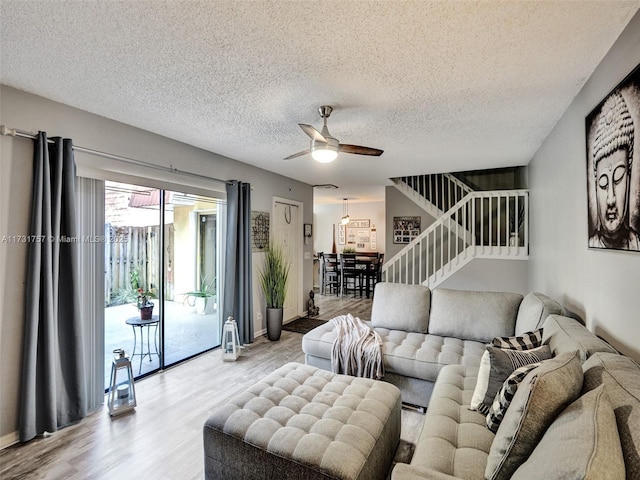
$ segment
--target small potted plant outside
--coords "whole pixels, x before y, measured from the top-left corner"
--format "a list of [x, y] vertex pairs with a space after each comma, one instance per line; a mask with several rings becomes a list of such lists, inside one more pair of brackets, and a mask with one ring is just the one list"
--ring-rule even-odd
[[261, 287], [265, 296], [266, 306], [267, 334], [269, 340], [274, 341], [279, 340], [281, 333], [283, 321], [283, 309], [287, 288], [287, 283], [290, 264], [281, 245], [270, 244], [266, 251], [264, 264], [262, 269], [259, 273]]
[[148, 299], [154, 295], [151, 291], [145, 291], [141, 288], [138, 288], [137, 307], [140, 313], [141, 320], [151, 320], [152, 318], [154, 303]]
[[204, 315], [213, 313], [215, 309], [215, 301], [216, 291], [214, 287], [213, 282], [210, 276], [205, 275], [200, 277], [200, 284], [197, 290], [192, 291], [185, 293], [185, 303], [191, 307], [195, 307], [197, 313]]

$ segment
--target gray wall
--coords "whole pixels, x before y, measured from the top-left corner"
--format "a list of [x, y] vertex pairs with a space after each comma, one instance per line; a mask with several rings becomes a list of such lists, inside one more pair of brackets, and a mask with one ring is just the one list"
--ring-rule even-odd
[[[600, 101], [640, 63], [640, 14], [636, 14], [627, 27], [576, 97], [529, 164], [531, 247], [530, 253], [529, 288], [549, 294], [585, 318], [588, 328], [604, 338], [622, 352], [640, 361], [640, 253], [594, 250], [587, 249], [587, 218], [585, 130], [585, 118]], [[638, 153], [640, 145], [640, 119], [636, 118], [636, 155], [633, 168], [640, 168]]]
[[475, 258], [437, 288], [449, 288], [463, 290], [506, 292], [513, 292], [525, 295], [529, 292], [528, 281], [528, 271], [529, 261], [525, 260], [491, 259], [479, 259]]
[[421, 233], [436, 220], [392, 185], [385, 188], [385, 215], [386, 219], [385, 226], [385, 242], [386, 246], [385, 257], [385, 262], [389, 260], [407, 245], [405, 244], [393, 244], [393, 217], [400, 216], [417, 216], [421, 217]]
[[[313, 223], [313, 190], [311, 186], [252, 166], [98, 116], [5, 86], [0, 86], [0, 123], [9, 127], [32, 131], [44, 130], [51, 136], [71, 137], [76, 145], [166, 166], [172, 164], [182, 170], [199, 173], [224, 180], [237, 179], [252, 183], [252, 208], [256, 210], [271, 211], [272, 195], [303, 202], [303, 223]], [[0, 243], [0, 376], [2, 383], [0, 390], [0, 447], [13, 440], [17, 427], [18, 377], [20, 372], [24, 313], [24, 293], [27, 247], [25, 243]], [[33, 145], [32, 140], [0, 136], [0, 235], [27, 235], [29, 227]], [[303, 246], [305, 253], [309, 253], [309, 259], [303, 261], [303, 279], [302, 296], [312, 288], [312, 254], [313, 244]], [[267, 327], [256, 320], [256, 332], [262, 331]]]

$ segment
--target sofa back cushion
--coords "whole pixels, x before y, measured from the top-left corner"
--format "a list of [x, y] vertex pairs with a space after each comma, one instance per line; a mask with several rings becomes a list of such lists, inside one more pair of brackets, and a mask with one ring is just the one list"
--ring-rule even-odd
[[640, 455], [638, 451], [640, 444], [640, 366], [630, 358], [622, 355], [607, 353], [594, 353], [583, 365], [584, 376], [583, 393], [594, 390], [601, 385], [605, 385], [605, 390], [614, 411], [624, 459], [627, 479], [638, 479], [637, 475], [640, 470]]
[[554, 356], [567, 352], [578, 351], [582, 362], [584, 362], [592, 353], [599, 352], [617, 353], [616, 350], [603, 340], [598, 337], [576, 320], [571, 318], [558, 315], [551, 315], [544, 321], [543, 332], [543, 344], [548, 344]]
[[592, 479], [625, 480], [625, 468], [615, 416], [603, 385], [581, 396], [564, 410], [552, 423], [528, 459], [517, 470], [511, 480], [549, 479], [553, 478], [572, 479]]
[[479, 341], [488, 343], [495, 337], [514, 336], [515, 322], [519, 306], [523, 298], [521, 294], [511, 293], [468, 291], [438, 288], [431, 292], [431, 313], [429, 319], [429, 334]]
[[519, 307], [515, 327], [515, 335], [522, 335], [524, 332], [533, 331], [541, 328], [547, 317], [552, 314], [561, 314], [563, 310], [559, 303], [544, 294], [533, 292], [529, 292], [523, 299]]
[[393, 330], [399, 330], [418, 333], [427, 333], [429, 319], [431, 292], [429, 288], [421, 285], [412, 285], [378, 282], [375, 287], [371, 316], [371, 323], [374, 328], [378, 327]]

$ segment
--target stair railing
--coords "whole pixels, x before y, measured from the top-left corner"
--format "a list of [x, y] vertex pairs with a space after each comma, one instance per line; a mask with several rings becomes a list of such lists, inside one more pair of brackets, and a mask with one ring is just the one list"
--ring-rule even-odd
[[404, 186], [405, 193], [417, 203], [422, 206], [426, 203], [432, 204], [439, 216], [457, 203], [468, 194], [474, 191], [470, 187], [451, 174], [441, 174], [421, 175], [401, 177], [394, 179], [397, 186]]
[[529, 231], [528, 226], [528, 190], [500, 190], [469, 193], [427, 228], [409, 244], [386, 262], [382, 267], [382, 276], [385, 281], [399, 283], [426, 285], [433, 288], [457, 271], [473, 258], [528, 258]]

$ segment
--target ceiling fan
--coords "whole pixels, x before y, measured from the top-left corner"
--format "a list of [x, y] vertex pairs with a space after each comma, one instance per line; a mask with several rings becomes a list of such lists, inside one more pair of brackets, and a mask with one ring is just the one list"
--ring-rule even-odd
[[315, 160], [321, 163], [328, 163], [335, 160], [339, 152], [363, 155], [376, 156], [380, 156], [383, 152], [383, 150], [355, 145], [345, 144], [341, 143], [329, 133], [327, 126], [327, 119], [330, 115], [333, 109], [331, 106], [320, 106], [318, 110], [324, 121], [323, 129], [320, 132], [312, 126], [307, 124], [298, 124], [302, 129], [311, 139], [311, 144], [309, 149], [296, 153], [285, 158], [285, 160], [291, 159], [310, 153]]

